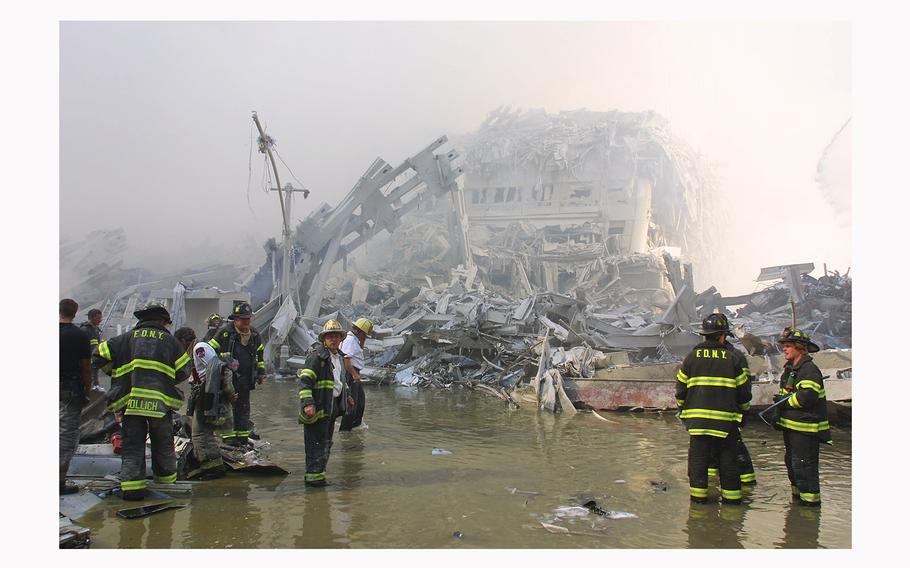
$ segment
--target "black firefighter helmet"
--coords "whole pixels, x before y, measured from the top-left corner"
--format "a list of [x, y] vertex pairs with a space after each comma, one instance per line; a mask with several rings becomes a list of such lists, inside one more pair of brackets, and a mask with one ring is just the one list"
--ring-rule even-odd
[[237, 319], [251, 318], [253, 314], [250, 304], [246, 302], [241, 302], [234, 307], [231, 314], [229, 315], [228, 319], [232, 320]]
[[709, 336], [721, 333], [732, 334], [728, 319], [723, 313], [712, 313], [702, 320], [702, 329], [698, 333], [705, 336]]
[[779, 344], [788, 343], [798, 343], [803, 345], [809, 353], [814, 353], [819, 351], [820, 347], [812, 341], [806, 332], [798, 329], [791, 329], [787, 326], [777, 341]]
[[168, 311], [164, 305], [156, 302], [149, 302], [143, 307], [133, 312], [133, 314], [139, 321], [162, 320], [166, 323], [171, 323], [171, 319]]

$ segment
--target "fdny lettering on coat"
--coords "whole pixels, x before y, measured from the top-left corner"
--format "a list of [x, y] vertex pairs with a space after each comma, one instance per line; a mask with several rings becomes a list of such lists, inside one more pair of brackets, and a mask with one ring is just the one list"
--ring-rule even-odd
[[143, 338], [149, 338], [161, 340], [165, 337], [165, 332], [157, 330], [145, 328], [140, 329], [133, 330], [133, 337], [136, 338], [142, 337]]
[[696, 349], [696, 358], [703, 358], [726, 359], [727, 357], [727, 351], [724, 349]]

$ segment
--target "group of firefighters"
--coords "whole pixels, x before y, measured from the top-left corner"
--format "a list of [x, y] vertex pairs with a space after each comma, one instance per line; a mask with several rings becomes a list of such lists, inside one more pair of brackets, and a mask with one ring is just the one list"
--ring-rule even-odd
[[[65, 476], [78, 441], [79, 414], [91, 388], [100, 389], [92, 370], [101, 369], [112, 378], [107, 395], [108, 409], [119, 417], [122, 440], [121, 494], [124, 500], [142, 500], [146, 496], [145, 439], [150, 438], [153, 481], [173, 484], [177, 478], [173, 415], [185, 401], [178, 384], [189, 379], [193, 388], [187, 402], [187, 415], [191, 417], [194, 465], [187, 478], [212, 479], [223, 476], [227, 469], [222, 460], [221, 444], [246, 448], [257, 438], [250, 414], [250, 394], [265, 378], [262, 337], [251, 327], [252, 309], [247, 302], [236, 304], [226, 322], [216, 313], [207, 319], [208, 331], [201, 341], [189, 326], [169, 333], [170, 315], [164, 306], [152, 303], [134, 312], [138, 322], [134, 329], [102, 342], [100, 335], [101, 312], [92, 309], [81, 329], [72, 323], [79, 306], [73, 299], [60, 301], [60, 493], [70, 493], [79, 490]], [[740, 434], [751, 402], [751, 380], [746, 357], [729, 343], [731, 328], [724, 314], [710, 314], [702, 323], [703, 340], [686, 356], [677, 373], [676, 398], [680, 418], [689, 433], [688, 471], [690, 499], [697, 503], [707, 503], [709, 475], [719, 473], [721, 501], [731, 504], [742, 503], [742, 485], [756, 483], [752, 462]], [[305, 485], [312, 487], [327, 486], [326, 472], [336, 420], [342, 416], [341, 431], [361, 426], [365, 403], [360, 373], [364, 366], [363, 347], [374, 326], [370, 320], [360, 317], [346, 334], [338, 320], [327, 320], [299, 375], [299, 423], [303, 425], [306, 460]], [[786, 328], [779, 339], [786, 362], [774, 400], [774, 425], [783, 432], [786, 468], [795, 501], [808, 507], [821, 504], [818, 469], [820, 442], [831, 444], [823, 377], [809, 354], [820, 350], [804, 331]]]
[[[676, 398], [680, 418], [689, 433], [688, 471], [690, 500], [696, 503], [708, 503], [708, 480], [711, 473], [719, 473], [722, 503], [737, 504], [742, 503], [742, 485], [756, 483], [752, 462], [740, 434], [752, 399], [750, 375], [746, 356], [730, 344], [728, 338], [732, 333], [727, 316], [712, 313], [703, 320], [700, 334], [705, 337], [684, 359], [677, 373]], [[819, 480], [819, 443], [832, 444], [827, 414], [824, 378], [809, 354], [820, 350], [804, 331], [787, 327], [778, 339], [786, 362], [780, 378], [779, 390], [773, 400], [774, 404], [764, 412], [774, 411], [770, 422], [783, 433], [785, 448], [784, 459], [793, 497], [799, 504], [812, 507], [821, 504]]]

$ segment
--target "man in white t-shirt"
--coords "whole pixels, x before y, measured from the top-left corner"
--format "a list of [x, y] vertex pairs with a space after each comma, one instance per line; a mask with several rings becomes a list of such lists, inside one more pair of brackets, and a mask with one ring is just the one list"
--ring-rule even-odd
[[341, 350], [344, 354], [344, 367], [348, 375], [348, 382], [351, 394], [355, 402], [353, 411], [343, 415], [339, 431], [348, 431], [358, 427], [367, 427], [362, 421], [365, 409], [365, 394], [362, 386], [360, 372], [365, 367], [363, 347], [366, 339], [372, 332], [374, 326], [369, 319], [361, 318], [355, 321], [341, 346]]

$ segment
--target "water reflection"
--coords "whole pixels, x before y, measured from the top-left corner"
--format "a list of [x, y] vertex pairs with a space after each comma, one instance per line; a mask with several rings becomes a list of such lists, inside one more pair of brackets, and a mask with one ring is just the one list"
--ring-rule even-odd
[[166, 549], [173, 547], [175, 520], [180, 510], [170, 510], [155, 514], [148, 517], [136, 519], [122, 519], [116, 516], [116, 511], [136, 507], [153, 505], [162, 501], [151, 501], [145, 502], [125, 502], [121, 505], [109, 511], [109, 515], [120, 521], [120, 528], [118, 532], [117, 547], [126, 549], [141, 548]]
[[[370, 388], [366, 430], [337, 434], [327, 472], [331, 486], [323, 489], [304, 488], [303, 431], [296, 421], [293, 384], [264, 384], [254, 400], [254, 414], [273, 461], [291, 472], [287, 477], [263, 477], [235, 472], [223, 479], [195, 484], [187, 509], [163, 512], [141, 520], [119, 519], [112, 511], [128, 506], [117, 499], [80, 521], [92, 530], [98, 546], [169, 548], [434, 548], [445, 547], [510, 548], [569, 547], [592, 548], [704, 548], [849, 547], [851, 526], [851, 443], [849, 430], [838, 430], [833, 454], [822, 462], [825, 519], [818, 510], [791, 507], [780, 435], [769, 428], [745, 431], [759, 479], [742, 506], [689, 505], [686, 473], [687, 435], [673, 416], [606, 412], [607, 422], [582, 413], [573, 417], [555, 416], [530, 409], [510, 410], [500, 401], [465, 390], [431, 391], [414, 389]], [[554, 519], [555, 508], [581, 505], [590, 497], [605, 509], [635, 513], [639, 519]], [[593, 523], [602, 524], [608, 537], [579, 539], [545, 532], [539, 521], [554, 522], [589, 532]], [[448, 449], [452, 454], [431, 455], [434, 447]], [[463, 540], [451, 537], [456, 530], [465, 534]]]
[[689, 514], [684, 532], [688, 535], [688, 548], [730, 548], [739, 549], [744, 548], [742, 540], [742, 532], [747, 506], [738, 505], [695, 504], [690, 502]]
[[783, 529], [783, 538], [774, 544], [780, 548], [819, 548], [819, 539], [821, 520], [821, 507], [806, 507], [793, 502], [787, 509]]

